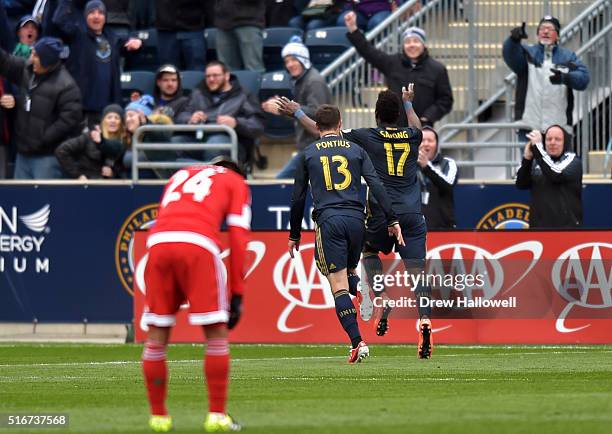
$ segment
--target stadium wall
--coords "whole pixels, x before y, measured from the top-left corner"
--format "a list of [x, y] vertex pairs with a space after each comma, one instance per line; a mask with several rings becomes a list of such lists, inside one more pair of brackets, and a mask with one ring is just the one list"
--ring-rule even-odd
[[[3, 183], [0, 188], [0, 322], [56, 322], [131, 322], [133, 303], [132, 293], [134, 262], [133, 235], [136, 230], [146, 228], [154, 219], [162, 186], [125, 183], [94, 183], [89, 184], [73, 183], [41, 183], [37, 184]], [[459, 227], [468, 229], [493, 227], [506, 228], [523, 226], [528, 195], [509, 184], [490, 184], [470, 183], [459, 185], [456, 190], [456, 210]], [[284, 230], [287, 225], [291, 185], [276, 183], [253, 183], [253, 230]], [[611, 228], [612, 202], [605, 199], [612, 197], [612, 183], [592, 183], [584, 186], [585, 227], [601, 229]], [[595, 232], [599, 241], [612, 243], [610, 232]], [[453, 240], [457, 235], [442, 233], [444, 239]], [[305, 221], [305, 228], [312, 227]]]

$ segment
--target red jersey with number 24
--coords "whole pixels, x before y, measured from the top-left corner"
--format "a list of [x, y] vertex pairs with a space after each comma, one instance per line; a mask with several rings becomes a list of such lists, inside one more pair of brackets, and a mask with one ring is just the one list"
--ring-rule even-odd
[[175, 173], [166, 185], [155, 224], [149, 232], [149, 239], [158, 239], [166, 237], [166, 241], [185, 242], [201, 245], [200, 239], [210, 239], [216, 248], [220, 249], [219, 238], [221, 226], [226, 221], [230, 237], [230, 265], [229, 284], [232, 294], [242, 294], [244, 290], [246, 248], [251, 219], [251, 200], [249, 187], [241, 176], [233, 171], [220, 166], [205, 165], [188, 167]]

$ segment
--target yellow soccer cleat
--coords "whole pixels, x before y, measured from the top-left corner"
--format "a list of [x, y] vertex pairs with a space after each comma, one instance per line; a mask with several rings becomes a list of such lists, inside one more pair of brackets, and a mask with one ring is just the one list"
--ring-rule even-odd
[[204, 430], [207, 432], [236, 432], [242, 430], [242, 426], [238, 423], [233, 420], [231, 416], [221, 413], [209, 413], [206, 418], [204, 425]]
[[164, 416], [156, 415], [152, 415], [149, 420], [149, 426], [153, 432], [168, 432], [172, 430], [173, 426], [172, 418], [168, 415]]

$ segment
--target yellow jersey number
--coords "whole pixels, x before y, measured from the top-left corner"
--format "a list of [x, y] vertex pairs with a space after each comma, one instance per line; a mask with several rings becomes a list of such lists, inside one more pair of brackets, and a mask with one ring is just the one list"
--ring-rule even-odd
[[[396, 176], [403, 176], [404, 172], [404, 166], [407, 158], [410, 152], [410, 143], [384, 143], [384, 147], [386, 152], [388, 171], [389, 175]], [[399, 159], [396, 171], [393, 153], [394, 149], [403, 151]]]
[[332, 183], [330, 164], [329, 157], [325, 156], [321, 156], [320, 160], [323, 167], [324, 176], [326, 188], [328, 191], [333, 190], [343, 190], [347, 188], [351, 183], [352, 178], [351, 173], [348, 169], [348, 161], [345, 156], [338, 155], [334, 155], [330, 158], [332, 162], [339, 162], [340, 164], [337, 168], [337, 172], [344, 176], [343, 182], [339, 183]]

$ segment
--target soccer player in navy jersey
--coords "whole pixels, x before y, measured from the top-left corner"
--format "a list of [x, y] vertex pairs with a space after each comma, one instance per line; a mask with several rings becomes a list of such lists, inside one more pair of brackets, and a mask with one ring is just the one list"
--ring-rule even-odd
[[403, 245], [400, 226], [392, 209], [390, 200], [367, 153], [359, 146], [340, 136], [341, 119], [338, 107], [323, 104], [315, 113], [316, 127], [321, 138], [308, 146], [299, 154], [291, 205], [290, 235], [288, 246], [291, 256], [299, 249], [301, 225], [304, 214], [306, 194], [310, 183], [314, 205], [313, 218], [316, 224], [316, 238], [315, 261], [320, 272], [328, 278], [334, 297], [337, 317], [352, 342], [348, 362], [357, 363], [369, 355], [369, 349], [361, 337], [357, 321], [355, 308], [349, 294], [348, 273], [354, 273], [359, 260], [364, 238], [364, 204], [360, 193], [361, 177], [365, 179], [385, 221], [385, 237], [392, 236], [399, 245]]
[[[394, 249], [400, 255], [408, 272], [418, 274], [424, 269], [426, 253], [426, 223], [421, 211], [420, 187], [417, 176], [418, 149], [422, 138], [421, 123], [412, 106], [414, 94], [413, 85], [409, 84], [408, 88], [403, 88], [403, 103], [409, 127], [398, 127], [398, 120], [401, 112], [402, 102], [394, 93], [387, 90], [379, 93], [375, 112], [377, 128], [361, 128], [341, 131], [343, 137], [360, 145], [368, 154], [392, 202], [392, 206], [398, 218], [405, 235], [405, 246], [400, 245], [384, 232], [384, 217], [377, 199], [368, 194], [368, 216], [366, 222], [366, 237], [363, 250], [364, 265], [370, 286], [374, 289], [374, 276], [383, 274], [383, 266], [378, 252], [388, 254]], [[431, 298], [431, 288], [426, 285], [418, 285], [413, 289], [416, 294], [419, 316], [419, 339], [417, 352], [418, 358], [430, 358], [433, 347], [431, 323], [431, 307], [422, 300]], [[312, 130], [314, 123], [299, 108], [294, 102], [285, 99], [280, 102], [280, 110], [284, 113], [293, 115], [306, 127]], [[391, 307], [385, 307], [377, 324], [377, 334], [383, 336], [388, 330], [388, 317], [391, 311]], [[366, 297], [361, 310], [364, 317], [368, 316], [367, 310], [372, 306], [365, 290]], [[375, 291], [375, 296], [382, 296], [383, 291]], [[353, 279], [352, 289], [357, 290]]]

